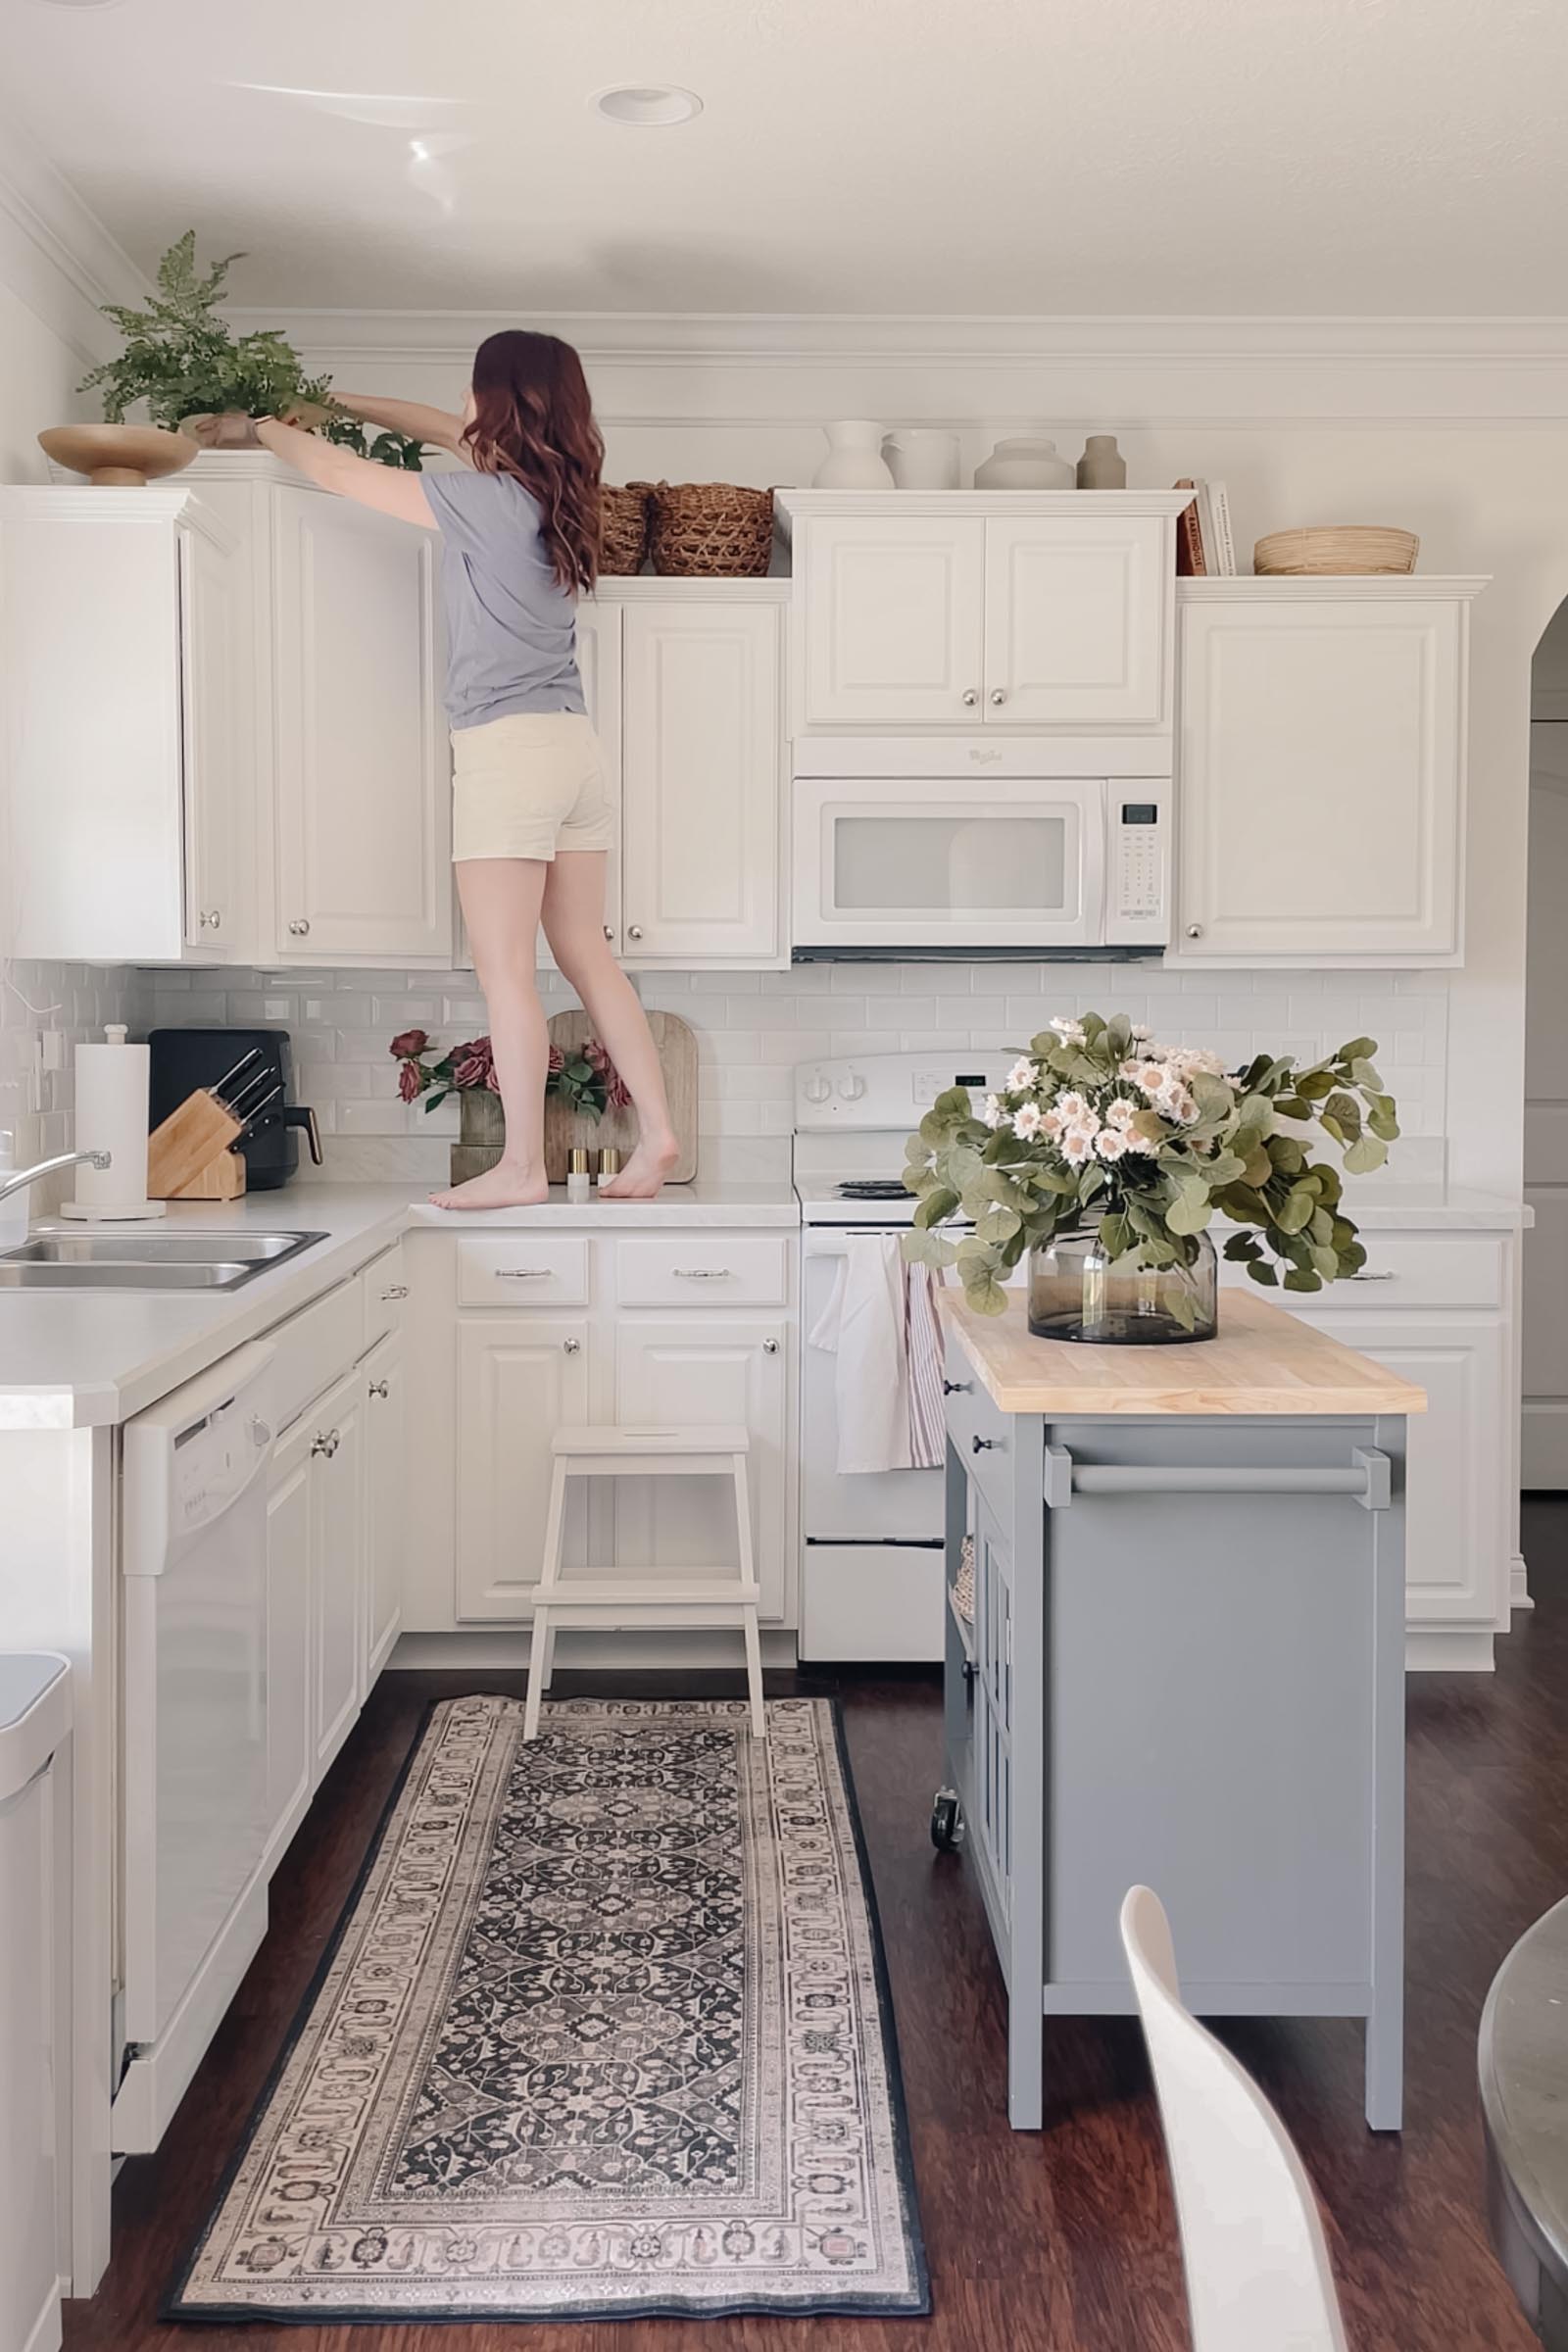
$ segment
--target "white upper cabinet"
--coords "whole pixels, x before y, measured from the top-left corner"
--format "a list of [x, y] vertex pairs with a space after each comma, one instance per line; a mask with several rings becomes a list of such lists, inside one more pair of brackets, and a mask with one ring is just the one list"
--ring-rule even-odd
[[779, 518], [793, 545], [794, 611], [792, 732], [858, 727], [885, 729], [1000, 727], [1076, 733], [1163, 731], [1170, 727], [1175, 518], [1186, 493], [850, 493], [787, 491], [777, 495]]
[[[599, 738], [606, 789], [616, 814], [616, 835], [607, 858], [605, 923], [607, 935], [619, 953], [621, 941], [621, 856], [620, 831], [622, 724], [622, 612], [618, 606], [594, 599], [580, 602], [577, 613], [577, 657], [587, 712]], [[539, 947], [543, 959], [550, 960], [542, 935]]]
[[1177, 920], [1172, 951], [1184, 962], [1393, 966], [1457, 963], [1461, 955], [1468, 607], [1483, 581], [1417, 577], [1222, 579], [1181, 583], [1180, 598]]
[[781, 729], [778, 610], [772, 605], [733, 604], [712, 601], [631, 605], [624, 612], [622, 782], [624, 940], [628, 957], [694, 963], [772, 959], [779, 950], [779, 785]]
[[439, 552], [436, 535], [311, 489], [276, 491], [272, 506], [276, 854], [280, 958], [451, 959], [450, 768], [436, 668], [435, 568]]
[[254, 954], [251, 841], [254, 770], [237, 702], [243, 574], [237, 537], [190, 488], [108, 489], [61, 486], [0, 490], [0, 643], [4, 649], [4, 773], [9, 805], [9, 839], [0, 903], [0, 953], [64, 959], [159, 963], [213, 962]]

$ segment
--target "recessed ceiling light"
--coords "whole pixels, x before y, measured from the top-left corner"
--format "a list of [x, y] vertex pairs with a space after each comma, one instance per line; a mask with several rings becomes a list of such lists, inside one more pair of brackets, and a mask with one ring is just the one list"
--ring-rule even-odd
[[611, 87], [594, 94], [589, 103], [608, 120], [625, 126], [657, 127], [671, 126], [691, 121], [703, 111], [703, 101], [692, 91], [675, 85], [634, 84]]

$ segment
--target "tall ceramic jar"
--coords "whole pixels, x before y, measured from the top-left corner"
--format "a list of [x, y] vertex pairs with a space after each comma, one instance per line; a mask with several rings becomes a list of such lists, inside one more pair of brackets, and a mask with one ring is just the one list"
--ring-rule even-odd
[[1088, 490], [1120, 490], [1127, 486], [1127, 466], [1113, 434], [1096, 434], [1088, 437], [1083, 454], [1077, 465], [1077, 487]]
[[863, 419], [846, 419], [823, 427], [830, 451], [814, 477], [813, 488], [853, 490], [890, 490], [895, 486], [893, 474], [882, 454], [883, 428], [880, 423]]

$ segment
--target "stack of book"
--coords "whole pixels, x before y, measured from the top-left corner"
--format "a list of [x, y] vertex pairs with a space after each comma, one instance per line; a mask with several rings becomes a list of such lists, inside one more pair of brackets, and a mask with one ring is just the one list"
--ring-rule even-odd
[[1227, 493], [1223, 481], [1197, 481], [1183, 476], [1173, 487], [1193, 490], [1194, 498], [1177, 520], [1177, 571], [1180, 576], [1234, 576], [1238, 570]]

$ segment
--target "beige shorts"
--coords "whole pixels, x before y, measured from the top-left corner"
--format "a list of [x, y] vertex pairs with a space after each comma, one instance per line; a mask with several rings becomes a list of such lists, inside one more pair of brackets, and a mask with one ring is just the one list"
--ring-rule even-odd
[[601, 750], [590, 719], [575, 712], [514, 714], [452, 734], [454, 768], [453, 860], [513, 858], [552, 861], [559, 852], [607, 851], [613, 845], [614, 815], [605, 785]]

